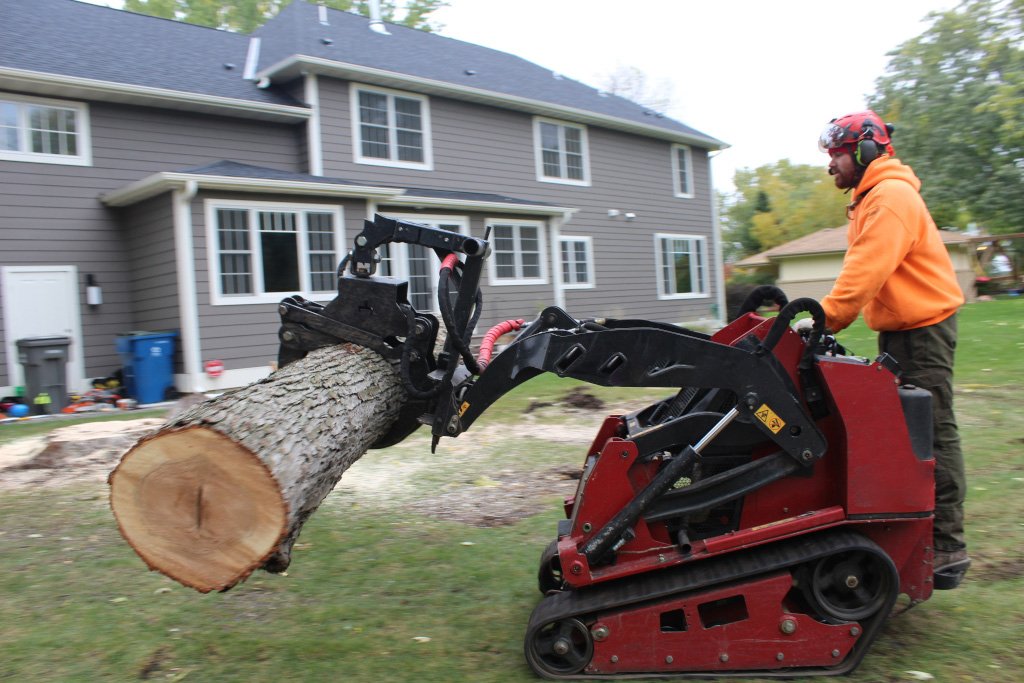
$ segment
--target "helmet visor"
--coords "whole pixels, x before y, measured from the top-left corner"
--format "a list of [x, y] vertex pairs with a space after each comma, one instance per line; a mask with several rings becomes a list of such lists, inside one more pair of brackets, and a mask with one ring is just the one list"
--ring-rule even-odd
[[834, 123], [829, 123], [822, 132], [819, 138], [818, 145], [821, 151], [827, 153], [831, 150], [838, 148], [852, 139], [849, 130]]

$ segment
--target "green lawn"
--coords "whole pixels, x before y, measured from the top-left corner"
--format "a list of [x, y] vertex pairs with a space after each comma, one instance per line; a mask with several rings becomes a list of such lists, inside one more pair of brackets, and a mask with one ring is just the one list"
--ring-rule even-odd
[[[531, 403], [554, 400], [579, 383], [546, 376], [515, 390], [460, 440], [443, 442], [427, 468], [412, 468], [429, 447], [421, 433], [393, 448], [369, 453], [354, 467], [384, 474], [380, 500], [349, 497], [343, 483], [306, 525], [287, 577], [258, 573], [228, 593], [200, 595], [146, 569], [117, 533], [103, 488], [85, 486], [0, 493], [0, 600], [0, 681], [299, 681], [523, 683], [536, 680], [522, 659], [522, 634], [537, 598], [535, 574], [538, 554], [553, 536], [560, 513], [558, 496], [552, 496], [534, 517], [494, 529], [438, 520], [419, 511], [439, 494], [473, 486], [481, 497], [502, 495], [493, 482], [505, 471], [535, 471], [566, 464], [579, 465], [584, 452], [578, 446], [535, 437], [531, 425], [585, 423], [597, 428], [603, 414], [646, 398], [644, 393], [595, 389], [608, 405], [600, 412], [567, 415], [558, 409], [522, 414]], [[875, 683], [915, 680], [909, 671], [928, 672], [937, 681], [1019, 682], [1024, 674], [1024, 420], [1016, 401], [1024, 382], [1024, 300], [1017, 298], [968, 305], [960, 315], [956, 402], [969, 469], [968, 536], [975, 564], [960, 590], [937, 593], [931, 600], [892, 620], [850, 682]], [[874, 337], [859, 323], [839, 337], [857, 355], [874, 356]], [[0, 427], [0, 440], [13, 434], [7, 425]]]

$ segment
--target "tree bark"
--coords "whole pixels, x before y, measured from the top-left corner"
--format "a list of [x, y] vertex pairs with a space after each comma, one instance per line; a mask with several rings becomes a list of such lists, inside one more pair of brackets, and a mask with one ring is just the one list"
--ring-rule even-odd
[[375, 352], [349, 343], [318, 350], [253, 384], [196, 405], [132, 447], [109, 477], [111, 506], [123, 536], [149, 567], [201, 592], [228, 590], [260, 567], [279, 573], [289, 565], [291, 548], [305, 522], [348, 469], [393, 424], [406, 397], [395, 368]]

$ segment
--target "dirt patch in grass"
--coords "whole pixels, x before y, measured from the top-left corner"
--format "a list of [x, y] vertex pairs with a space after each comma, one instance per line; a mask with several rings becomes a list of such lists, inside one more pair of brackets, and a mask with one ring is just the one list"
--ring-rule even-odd
[[163, 424], [164, 420], [159, 418], [148, 418], [138, 420], [93, 422], [73, 425], [56, 429], [44, 435], [26, 438], [0, 446], [0, 490], [62, 486], [80, 483], [104, 484], [111, 470], [116, 466], [124, 452], [140, 438]]
[[426, 516], [482, 527], [492, 527], [512, 524], [538, 513], [542, 508], [538, 501], [556, 495], [569, 496], [575, 491], [582, 469], [574, 466], [558, 466], [539, 472], [523, 472], [503, 471], [492, 476], [483, 476], [474, 481], [472, 485], [455, 488], [437, 496], [414, 502], [408, 508], [414, 512]]
[[[510, 437], [509, 429], [481, 429], [444, 441], [437, 454], [430, 453], [428, 434], [422, 430], [400, 446], [403, 452], [400, 461], [379, 462], [371, 452], [346, 472], [329, 500], [355, 502], [373, 505], [394, 505], [397, 500], [405, 508], [423, 516], [484, 527], [511, 525], [546, 508], [551, 498], [569, 496], [575, 491], [582, 468], [583, 453], [599, 427], [603, 402], [577, 387], [560, 400], [548, 406], [532, 406], [513, 431], [528, 439], [581, 446], [578, 462], [534, 469], [514, 465], [496, 470], [484, 466], [472, 456], [495, 448], [498, 443]], [[30, 437], [0, 446], [0, 490], [31, 489], [79, 484], [94, 485], [105, 495], [107, 478], [127, 450], [139, 439], [164, 424], [162, 417], [128, 421], [83, 423], [59, 428], [40, 436]], [[456, 468], [449, 482], [425, 493], [416, 483], [425, 472], [437, 466], [441, 458], [447, 468]], [[569, 423], [545, 424], [541, 421], [556, 416], [569, 419]]]

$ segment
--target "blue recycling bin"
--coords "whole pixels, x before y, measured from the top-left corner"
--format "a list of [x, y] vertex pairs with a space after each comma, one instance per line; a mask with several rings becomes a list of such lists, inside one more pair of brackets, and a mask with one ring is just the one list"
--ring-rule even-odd
[[173, 360], [175, 339], [179, 333], [172, 332], [137, 332], [118, 336], [116, 342], [117, 350], [122, 359], [124, 384], [127, 394], [142, 404], [158, 403], [165, 400], [167, 390], [173, 387]]

